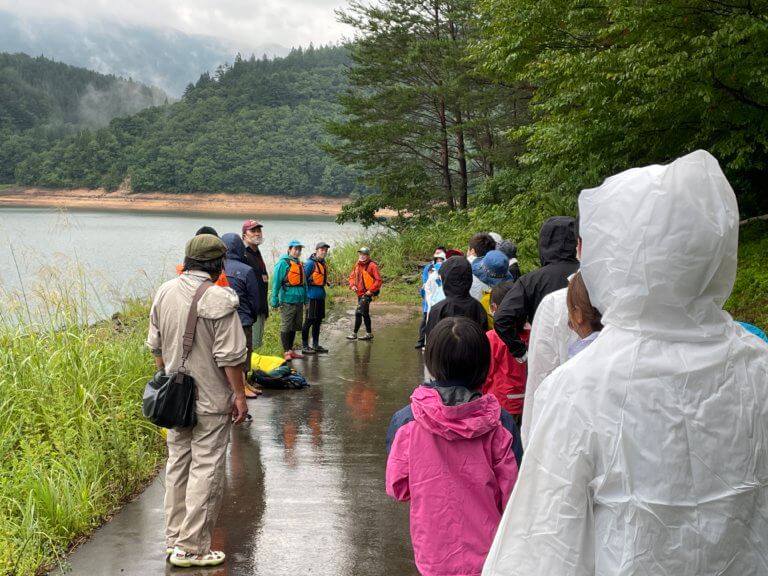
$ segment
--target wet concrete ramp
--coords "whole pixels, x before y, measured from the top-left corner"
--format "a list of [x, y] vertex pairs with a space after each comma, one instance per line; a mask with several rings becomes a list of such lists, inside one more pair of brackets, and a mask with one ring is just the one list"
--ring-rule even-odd
[[227, 466], [227, 481], [223, 507], [214, 535], [213, 547], [227, 552], [228, 561], [220, 567], [203, 569], [175, 568], [165, 561], [162, 500], [164, 487], [162, 475], [70, 557], [68, 574], [95, 576], [143, 576], [160, 574], [278, 576], [286, 575], [351, 576], [407, 576], [416, 574], [408, 531], [408, 506], [391, 501], [384, 492], [385, 432], [392, 412], [406, 404], [411, 391], [422, 379], [422, 355], [413, 349], [419, 320], [398, 309], [374, 305], [374, 342], [350, 342], [344, 339], [346, 322], [336, 323], [324, 342], [331, 354], [294, 362], [313, 385], [308, 389], [296, 391], [266, 391], [263, 397], [248, 404], [254, 421], [234, 428]]

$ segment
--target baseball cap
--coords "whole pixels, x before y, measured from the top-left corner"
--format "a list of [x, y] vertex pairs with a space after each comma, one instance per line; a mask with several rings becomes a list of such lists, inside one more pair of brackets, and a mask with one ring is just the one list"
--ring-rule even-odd
[[264, 226], [261, 223], [256, 220], [252, 219], [248, 219], [243, 223], [242, 227], [242, 231], [243, 233], [249, 230], [251, 230], [255, 228], [260, 228]]
[[370, 250], [368, 247], [364, 246], [363, 246], [359, 248], [357, 252], [361, 254], [369, 255], [370, 254]]
[[303, 247], [303, 245], [300, 241], [296, 240], [291, 240], [288, 245], [289, 248], [296, 247]]
[[326, 248], [330, 248], [331, 246], [325, 242], [318, 242], [315, 247], [316, 251], [317, 249]]

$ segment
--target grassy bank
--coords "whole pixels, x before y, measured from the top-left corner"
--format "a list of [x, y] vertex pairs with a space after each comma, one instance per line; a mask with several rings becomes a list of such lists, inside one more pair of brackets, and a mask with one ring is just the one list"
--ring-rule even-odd
[[[555, 213], [522, 197], [516, 201], [445, 217], [423, 223], [398, 234], [391, 233], [374, 235], [363, 241], [372, 248], [372, 256], [379, 264], [386, 283], [381, 298], [391, 298], [398, 302], [419, 304], [418, 289], [420, 282], [420, 264], [429, 259], [437, 245], [466, 250], [470, 237], [479, 231], [494, 231], [518, 244], [518, 256], [522, 271], [527, 272], [538, 267], [537, 241], [540, 224], [549, 216]], [[740, 232], [737, 279], [732, 294], [724, 307], [737, 319], [754, 324], [768, 332], [768, 266], [765, 261], [768, 250], [768, 221], [762, 220], [743, 225]], [[344, 245], [332, 251], [332, 263], [335, 274], [333, 281], [346, 286], [346, 279], [342, 272], [351, 270], [356, 256], [357, 245]]]
[[155, 472], [164, 454], [159, 430], [146, 422], [140, 414], [140, 399], [144, 384], [153, 371], [151, 360], [143, 345], [146, 334], [147, 304], [129, 305], [121, 322], [106, 322], [84, 328], [77, 309], [60, 306], [45, 328], [26, 324], [0, 326], [0, 453], [4, 455], [0, 479], [0, 574], [19, 575], [34, 574], [41, 566], [58, 561], [70, 545], [95, 527], [126, 498], [137, 491]]

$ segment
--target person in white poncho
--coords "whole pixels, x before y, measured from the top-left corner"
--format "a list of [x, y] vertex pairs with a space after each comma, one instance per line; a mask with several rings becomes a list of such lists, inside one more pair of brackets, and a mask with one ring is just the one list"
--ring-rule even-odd
[[692, 576], [754, 576], [768, 574], [768, 345], [736, 324], [721, 308], [732, 290], [736, 272], [739, 217], [735, 196], [714, 157], [699, 150], [668, 165], [629, 170], [606, 180], [600, 187], [583, 191], [579, 200], [583, 246], [581, 271], [593, 304], [603, 313], [604, 330], [591, 346], [553, 372], [536, 392], [538, 409], [514, 494], [506, 509], [483, 570], [483, 576], [649, 575]]

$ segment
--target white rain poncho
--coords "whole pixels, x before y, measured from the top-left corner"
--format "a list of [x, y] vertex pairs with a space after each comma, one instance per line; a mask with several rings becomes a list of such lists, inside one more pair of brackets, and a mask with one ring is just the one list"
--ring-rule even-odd
[[506, 510], [484, 568], [483, 576], [563, 576], [567, 575], [636, 576], [758, 576], [768, 572], [768, 346], [736, 324], [722, 308], [735, 280], [738, 233], [738, 211], [735, 197], [714, 157], [700, 150], [667, 165], [626, 171], [581, 194], [582, 273], [594, 305], [603, 312], [604, 330], [591, 346], [553, 372], [536, 392], [538, 407], [517, 485]]

